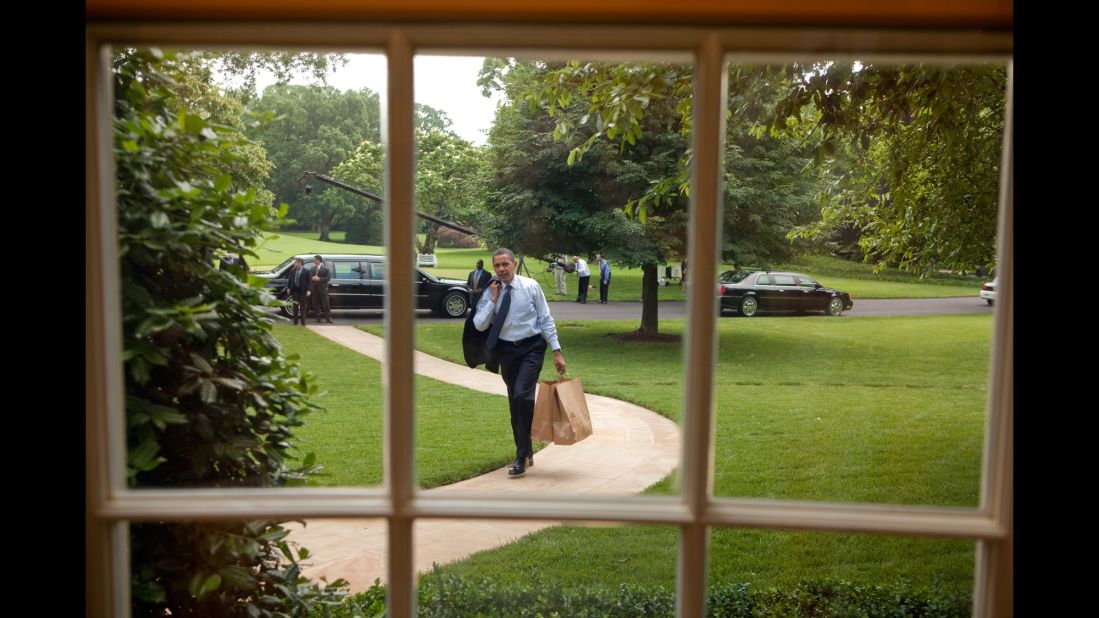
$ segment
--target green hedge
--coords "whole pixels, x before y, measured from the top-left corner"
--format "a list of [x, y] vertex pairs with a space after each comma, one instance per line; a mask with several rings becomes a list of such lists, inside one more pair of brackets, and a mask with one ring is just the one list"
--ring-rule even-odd
[[[675, 596], [672, 590], [622, 585], [616, 589], [582, 588], [563, 589], [551, 583], [535, 583], [522, 587], [503, 587], [488, 579], [469, 580], [436, 572], [422, 577], [418, 597], [418, 616], [429, 618], [495, 618], [499, 617], [534, 618], [628, 618], [671, 617], [675, 616]], [[872, 586], [827, 580], [799, 583], [792, 589], [753, 590], [745, 583], [726, 583], [711, 587], [708, 594], [706, 615], [713, 618], [791, 616], [822, 618], [874, 617], [937, 618], [968, 616], [971, 612], [970, 596], [947, 593], [923, 593], [899, 584]], [[367, 591], [351, 597], [345, 606], [327, 615], [364, 617], [384, 616], [385, 588], [376, 583]]]

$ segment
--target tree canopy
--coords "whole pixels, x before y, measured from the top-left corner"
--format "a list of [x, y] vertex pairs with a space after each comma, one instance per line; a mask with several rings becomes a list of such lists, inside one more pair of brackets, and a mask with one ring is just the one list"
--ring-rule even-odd
[[[766, 168], [739, 159], [744, 152], [775, 155], [773, 171], [785, 170], [785, 200], [764, 199], [752, 214], [765, 217], [777, 206], [787, 209], [768, 225], [752, 227], [752, 216], [726, 220], [726, 258], [776, 259], [780, 246], [772, 241], [775, 232], [788, 225], [789, 239], [822, 239], [846, 227], [856, 228], [865, 257], [883, 268], [889, 264], [920, 273], [936, 268], [967, 270], [992, 263], [995, 241], [995, 215], [1004, 106], [1005, 68], [996, 64], [949, 67], [916, 65], [886, 66], [825, 62], [810, 65], [730, 65], [726, 142], [737, 147], [726, 152], [726, 210], [744, 211], [746, 207], [739, 183]], [[553, 136], [573, 146], [566, 159], [575, 164], [599, 141], [614, 143], [624, 154], [645, 136], [645, 117], [673, 100], [683, 134], [691, 133], [690, 68], [678, 65], [617, 65], [571, 62], [543, 69], [518, 98], [554, 118]], [[651, 178], [648, 190], [624, 203], [625, 210], [645, 218], [649, 211], [688, 191], [689, 150], [684, 151], [677, 173]], [[483, 71], [485, 85], [500, 83], [512, 65], [496, 60]], [[817, 166], [816, 179], [808, 171], [800, 181], [790, 182], [798, 160], [810, 155]], [[811, 221], [804, 221], [806, 192], [818, 192], [818, 212]], [[760, 149], [748, 136], [760, 141], [783, 139], [791, 144]]]

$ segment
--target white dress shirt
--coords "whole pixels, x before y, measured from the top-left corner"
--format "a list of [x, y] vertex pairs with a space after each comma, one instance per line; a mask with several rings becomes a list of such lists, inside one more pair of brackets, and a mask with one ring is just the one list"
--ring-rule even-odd
[[576, 266], [576, 272], [579, 277], [590, 277], [590, 272], [588, 267], [586, 261], [582, 259], [578, 259]]
[[[545, 297], [539, 284], [531, 278], [515, 275], [511, 282], [511, 298], [509, 310], [499, 335], [500, 340], [515, 342], [539, 334], [543, 336], [553, 351], [560, 350], [555, 323]], [[492, 299], [491, 288], [487, 288], [477, 307], [473, 325], [481, 332], [489, 328], [507, 290], [507, 286], [502, 286], [498, 300], [494, 303]]]

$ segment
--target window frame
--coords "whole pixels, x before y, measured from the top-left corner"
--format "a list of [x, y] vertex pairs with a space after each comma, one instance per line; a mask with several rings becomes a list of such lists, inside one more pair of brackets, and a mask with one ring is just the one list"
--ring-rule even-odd
[[[706, 589], [709, 529], [714, 526], [967, 538], [977, 541], [973, 613], [979, 616], [1012, 616], [1013, 260], [1012, 34], [982, 30], [924, 30], [712, 27], [557, 24], [526, 25], [502, 24], [258, 23], [246, 29], [239, 23], [99, 23], [86, 28], [86, 599], [88, 615], [129, 616], [128, 522], [265, 517], [385, 517], [388, 525], [388, 612], [398, 618], [414, 615], [413, 524], [419, 518], [510, 518], [669, 524], [679, 526], [676, 616], [703, 616]], [[712, 493], [717, 300], [710, 286], [690, 286], [685, 320], [684, 407], [680, 495], [672, 497], [523, 497], [437, 494], [415, 488], [413, 408], [416, 287], [413, 260], [390, 260], [386, 312], [384, 481], [381, 488], [301, 488], [233, 490], [132, 490], [125, 487], [124, 395], [121, 356], [121, 311], [112, 150], [110, 49], [111, 45], [155, 45], [181, 47], [273, 47], [386, 53], [388, 68], [386, 135], [385, 240], [387, 255], [414, 255], [413, 62], [415, 54], [513, 55], [664, 58], [680, 62], [686, 54], [695, 65], [693, 149], [688, 256], [695, 281], [713, 281], [718, 275], [721, 223], [721, 177], [727, 62], [753, 56], [791, 61], [806, 56], [902, 59], [909, 61], [988, 60], [1008, 63], [1008, 83], [998, 222], [999, 301], [994, 305], [994, 332], [980, 503], [977, 509], [826, 503], [714, 497]]]

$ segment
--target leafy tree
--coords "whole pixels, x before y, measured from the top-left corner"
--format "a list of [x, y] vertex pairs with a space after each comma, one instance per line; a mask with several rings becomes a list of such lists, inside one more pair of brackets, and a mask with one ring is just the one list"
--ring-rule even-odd
[[[729, 142], [738, 143], [744, 130], [758, 139], [794, 136], [799, 147], [815, 150], [815, 161], [824, 170], [817, 182], [831, 182], [821, 190], [821, 224], [799, 223], [789, 238], [822, 238], [847, 228], [857, 228], [863, 253], [881, 269], [890, 263], [918, 273], [941, 267], [964, 270], [991, 263], [995, 242], [995, 215], [1006, 74], [1003, 66], [981, 65], [964, 67], [888, 66], [824, 63], [778, 67], [734, 65], [729, 68]], [[569, 152], [569, 161], [579, 160], [598, 141], [607, 140], [626, 150], [642, 138], [642, 120], [655, 101], [675, 97], [682, 130], [689, 133], [692, 104], [687, 96], [691, 75], [685, 68], [570, 63], [547, 72], [522, 98], [556, 118], [555, 137], [580, 142]], [[690, 152], [685, 152], [678, 174], [653, 178], [649, 191], [625, 205], [644, 216], [650, 205], [658, 207], [672, 195], [686, 192]], [[498, 62], [487, 69], [497, 81], [507, 65]], [[744, 239], [744, 229], [726, 229]]]
[[816, 124], [823, 129], [822, 149], [835, 179], [824, 193], [821, 221], [795, 229], [793, 237], [822, 238], [845, 228], [860, 230], [858, 242], [867, 260], [874, 260], [877, 271], [893, 265], [922, 274], [938, 269], [961, 271], [994, 268], [999, 177], [1005, 107], [1006, 67], [988, 64], [953, 67], [917, 65], [884, 66], [835, 62], [798, 73], [796, 82], [780, 105], [776, 117], [797, 117], [808, 107], [820, 111]]
[[380, 142], [379, 106], [378, 95], [369, 89], [341, 92], [330, 86], [306, 86], [278, 84], [267, 87], [262, 96], [251, 107], [255, 112], [279, 118], [276, 122], [268, 122], [248, 132], [249, 136], [263, 144], [276, 166], [267, 185], [278, 201], [290, 204], [289, 214], [294, 220], [316, 227], [320, 232], [320, 240], [328, 242], [331, 229], [354, 211], [347, 207], [347, 202], [334, 196], [339, 190], [318, 183], [308, 200], [302, 191], [304, 171], [313, 171], [328, 174], [365, 140]]
[[[482, 150], [450, 131], [418, 128], [416, 132], [417, 161], [416, 180], [416, 207], [422, 212], [460, 223], [478, 220], [483, 204], [482, 180], [484, 160]], [[384, 179], [384, 148], [376, 142], [366, 141], [359, 146], [349, 159], [338, 165], [331, 174], [335, 179], [381, 196]], [[345, 191], [332, 192], [332, 202], [355, 213], [349, 228], [348, 242], [381, 244], [382, 220], [380, 205]], [[425, 222], [426, 238], [415, 242], [420, 253], [433, 253], [438, 240], [439, 225]], [[432, 112], [431, 117], [446, 119], [445, 114], [426, 106], [420, 107]]]
[[[450, 131], [435, 129], [416, 129], [416, 155], [417, 161], [415, 199], [417, 209], [427, 214], [459, 223], [472, 221], [480, 216], [484, 202], [481, 189], [483, 158], [483, 150]], [[433, 254], [438, 238], [439, 225], [427, 221], [425, 240], [416, 240], [419, 253]]]
[[490, 208], [485, 226], [492, 241], [535, 256], [546, 256], [560, 252], [588, 257], [599, 250], [619, 265], [644, 269], [644, 301], [640, 335], [657, 335], [657, 265], [682, 252], [686, 201], [673, 197], [664, 212], [647, 217], [644, 225], [621, 210], [630, 196], [642, 192], [653, 175], [664, 175], [675, 169], [683, 143], [670, 114], [648, 116], [652, 137], [636, 143], [637, 148], [619, 158], [617, 149], [604, 142], [591, 142], [586, 157], [569, 159], [569, 149], [563, 141], [554, 139], [553, 121], [536, 106], [524, 104], [523, 94], [545, 74], [547, 68], [535, 63], [503, 63], [489, 59], [482, 73], [482, 85], [488, 89], [501, 88], [512, 105], [500, 109], [489, 135]]
[[[260, 306], [272, 300], [257, 283], [244, 283], [244, 270], [220, 271], [212, 259], [223, 251], [251, 256], [263, 230], [273, 230], [286, 209], [274, 210], [243, 177], [234, 178], [229, 171], [249, 167], [254, 150], [238, 128], [214, 123], [185, 108], [176, 89], [187, 83], [194, 100], [216, 100], [217, 93], [208, 83], [205, 92], [186, 75], [191, 57], [149, 50], [121, 50], [114, 56], [115, 95], [114, 149], [116, 160], [128, 456], [127, 477], [131, 487], [219, 487], [274, 486], [301, 481], [315, 469], [312, 454], [296, 463], [292, 429], [317, 407], [308, 398], [317, 390], [311, 379], [283, 355]], [[301, 576], [298, 560], [309, 556], [305, 548], [295, 552], [284, 539], [289, 532], [276, 520], [188, 523], [137, 523], [130, 525], [134, 615], [258, 616], [301, 615], [340, 603], [343, 581], [322, 587]]]
[[[360, 144], [351, 157], [339, 164], [332, 172], [332, 177], [340, 181], [372, 193], [383, 196], [384, 188], [384, 173], [385, 153], [383, 145], [373, 141], [365, 141]], [[353, 213], [348, 224], [346, 242], [356, 244], [381, 245], [384, 241], [384, 217], [381, 204], [342, 190], [328, 192], [332, 200], [341, 203], [341, 207]]]
[[[645, 304], [640, 333], [656, 333], [657, 316], [657, 264], [684, 257], [690, 156], [691, 69], [680, 65], [569, 63], [557, 66], [489, 60], [482, 71], [482, 86], [487, 89], [503, 88], [507, 99], [528, 114], [541, 114], [545, 122], [537, 122], [538, 131], [553, 138], [556, 152], [568, 167], [595, 165], [608, 173], [598, 186], [599, 205], [569, 200], [570, 207], [586, 209], [588, 213], [619, 208], [626, 215], [615, 222], [637, 221], [623, 229], [617, 245], [610, 246], [569, 227], [566, 236], [600, 246], [622, 264], [642, 267]], [[817, 176], [804, 168], [810, 160], [803, 144], [753, 134], [751, 118], [761, 115], [781, 95], [781, 74], [770, 68], [732, 67], [729, 77], [739, 93], [733, 100], [738, 114], [727, 123], [725, 187], [725, 258], [740, 263], [767, 263], [787, 257], [792, 246], [785, 236], [794, 225], [810, 222], [816, 213]], [[537, 171], [548, 173], [560, 167], [538, 160]], [[521, 164], [533, 154], [522, 150], [515, 159]], [[538, 138], [526, 134], [517, 143], [531, 143]], [[558, 191], [565, 182], [553, 181], [549, 190]]]

